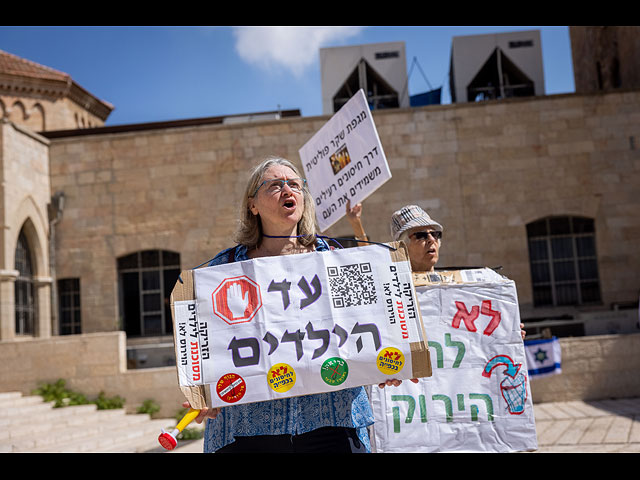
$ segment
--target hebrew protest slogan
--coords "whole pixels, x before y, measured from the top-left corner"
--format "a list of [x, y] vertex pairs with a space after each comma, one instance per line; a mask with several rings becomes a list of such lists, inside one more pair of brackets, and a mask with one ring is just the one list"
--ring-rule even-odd
[[225, 406], [329, 391], [381, 382], [390, 378], [412, 378], [430, 374], [428, 348], [416, 301], [411, 271], [405, 252], [400, 260], [394, 251], [407, 252], [380, 244], [349, 249], [261, 258], [193, 270], [194, 299], [173, 302], [177, 367], [181, 387], [208, 385], [212, 407]]
[[315, 202], [317, 223], [323, 232], [345, 215], [347, 199], [352, 206], [362, 201], [392, 177], [387, 162], [364, 92], [360, 89], [299, 151], [303, 168], [311, 194]]
[[420, 379], [418, 384], [404, 381], [398, 389], [372, 389], [372, 402], [375, 418], [373, 443], [377, 452], [499, 452], [528, 451], [537, 449], [534, 415], [521, 330], [515, 283], [489, 269], [460, 270], [468, 282], [423, 284], [414, 276], [417, 294], [433, 363], [433, 376]]

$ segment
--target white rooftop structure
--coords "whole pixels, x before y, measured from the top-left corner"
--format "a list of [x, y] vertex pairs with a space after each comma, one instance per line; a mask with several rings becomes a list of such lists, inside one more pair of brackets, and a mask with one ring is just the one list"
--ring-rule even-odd
[[367, 44], [351, 46], [324, 48], [320, 49], [320, 60], [323, 114], [333, 114], [362, 87], [372, 109], [409, 107], [409, 98], [407, 84], [407, 67], [404, 42], [387, 42], [385, 43]]
[[471, 102], [485, 99], [545, 95], [545, 90], [540, 31], [536, 30], [494, 34], [489, 34], [454, 37], [452, 41], [450, 75], [450, 90], [453, 103]]

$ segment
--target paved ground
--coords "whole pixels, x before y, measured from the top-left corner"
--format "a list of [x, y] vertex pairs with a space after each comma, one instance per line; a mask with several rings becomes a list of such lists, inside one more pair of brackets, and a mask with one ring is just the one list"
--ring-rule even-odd
[[[534, 405], [539, 449], [535, 453], [640, 453], [640, 398], [616, 400], [553, 402]], [[202, 453], [202, 440], [186, 443], [170, 453]]]
[[580, 401], [543, 403], [534, 405], [539, 449], [539, 453], [550, 452], [601, 453], [609, 452], [630, 453], [640, 453], [640, 397], [631, 399], [607, 400], [586, 402]]

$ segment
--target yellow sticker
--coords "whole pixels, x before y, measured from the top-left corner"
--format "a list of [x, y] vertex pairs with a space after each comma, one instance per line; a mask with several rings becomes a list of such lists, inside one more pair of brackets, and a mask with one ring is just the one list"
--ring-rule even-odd
[[379, 353], [377, 359], [377, 366], [380, 371], [385, 374], [391, 375], [399, 373], [402, 369], [405, 363], [405, 357], [401, 351], [393, 347], [388, 347], [382, 349]]
[[295, 385], [296, 379], [295, 370], [289, 365], [282, 362], [271, 367], [267, 373], [269, 385], [274, 391], [281, 393], [287, 392], [289, 390]]

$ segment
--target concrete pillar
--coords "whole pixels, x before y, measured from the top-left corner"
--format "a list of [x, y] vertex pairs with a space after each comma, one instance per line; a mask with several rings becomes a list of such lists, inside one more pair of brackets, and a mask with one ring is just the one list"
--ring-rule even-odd
[[15, 338], [15, 282], [19, 272], [16, 270], [0, 270], [0, 341], [11, 340]]

